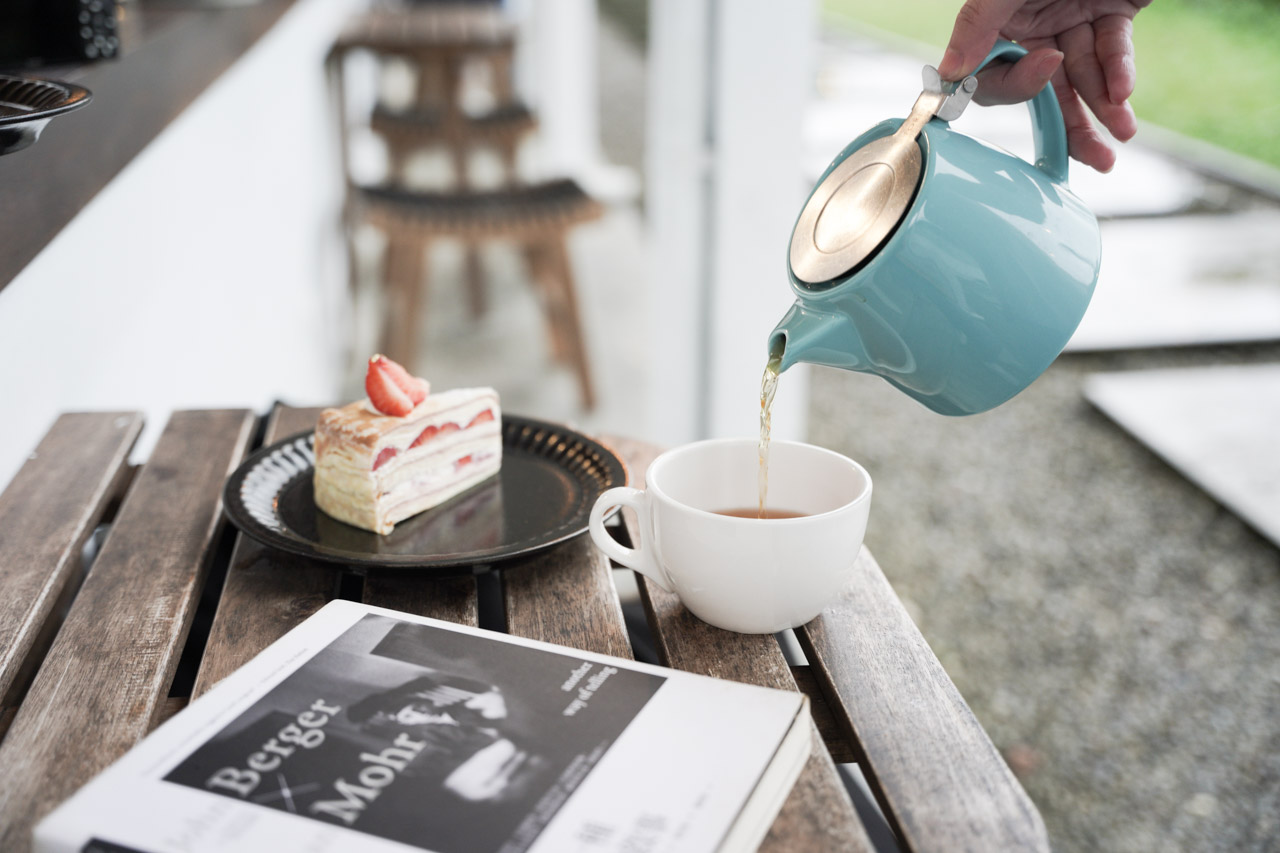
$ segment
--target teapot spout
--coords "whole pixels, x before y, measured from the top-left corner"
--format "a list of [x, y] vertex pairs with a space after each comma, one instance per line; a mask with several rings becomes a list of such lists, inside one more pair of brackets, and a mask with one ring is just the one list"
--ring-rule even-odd
[[779, 359], [779, 374], [800, 361], [864, 372], [872, 371], [873, 367], [855, 327], [849, 316], [841, 312], [820, 311], [796, 302], [769, 335], [769, 360]]

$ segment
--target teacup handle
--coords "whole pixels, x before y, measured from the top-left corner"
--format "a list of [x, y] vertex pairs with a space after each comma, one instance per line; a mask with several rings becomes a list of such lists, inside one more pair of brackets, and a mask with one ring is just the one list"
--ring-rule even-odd
[[[592, 540], [602, 552], [616, 562], [646, 576], [668, 592], [674, 592], [669, 576], [654, 555], [652, 536], [652, 524], [649, 501], [644, 491], [629, 487], [615, 487], [602, 493], [597, 499], [590, 514], [589, 529]], [[604, 527], [604, 516], [617, 507], [627, 507], [636, 512], [641, 541], [638, 548], [629, 548], [618, 543]]]
[[[1035, 166], [1055, 180], [1063, 183], [1067, 182], [1069, 158], [1065, 124], [1053, 85], [1049, 82], [1028, 104], [1032, 119], [1032, 126], [1035, 155]], [[993, 61], [1003, 60], [1014, 62], [1029, 52], [1018, 44], [998, 39], [993, 49], [973, 73], [977, 73]]]

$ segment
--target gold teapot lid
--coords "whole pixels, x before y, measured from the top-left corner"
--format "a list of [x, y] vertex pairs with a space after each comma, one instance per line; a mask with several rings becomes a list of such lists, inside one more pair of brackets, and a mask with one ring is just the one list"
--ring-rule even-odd
[[793, 230], [789, 259], [792, 272], [802, 283], [821, 284], [841, 277], [872, 256], [899, 223], [912, 202], [920, 183], [922, 163], [918, 137], [925, 124], [935, 116], [947, 122], [959, 117], [977, 89], [977, 78], [970, 76], [946, 90], [934, 67], [926, 65], [923, 71], [924, 88], [908, 116], [894, 134], [871, 141], [850, 154], [834, 168], [811, 194]]

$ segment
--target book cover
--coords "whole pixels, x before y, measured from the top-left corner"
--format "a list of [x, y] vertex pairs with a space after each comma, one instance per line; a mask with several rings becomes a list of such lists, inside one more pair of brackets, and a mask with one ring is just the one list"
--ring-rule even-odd
[[525, 851], [711, 851], [755, 848], [766, 832], [810, 751], [807, 700], [798, 694], [717, 680], [343, 601], [332, 602], [146, 738], [36, 826], [35, 848], [50, 851], [350, 850], [521, 853]]

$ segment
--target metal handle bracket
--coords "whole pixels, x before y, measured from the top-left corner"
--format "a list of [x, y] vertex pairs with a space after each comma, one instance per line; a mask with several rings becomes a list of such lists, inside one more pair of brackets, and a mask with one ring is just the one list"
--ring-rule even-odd
[[927, 65], [922, 70], [924, 92], [946, 95], [936, 112], [937, 117], [945, 121], [952, 121], [959, 117], [970, 102], [978, 86], [978, 82], [975, 76], [969, 75], [957, 83], [943, 83], [935, 67]]

